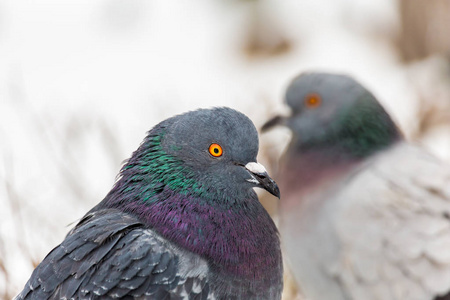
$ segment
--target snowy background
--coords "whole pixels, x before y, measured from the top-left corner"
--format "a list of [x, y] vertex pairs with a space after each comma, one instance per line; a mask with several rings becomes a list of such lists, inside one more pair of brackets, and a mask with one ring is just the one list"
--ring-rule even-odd
[[[289, 80], [301, 71], [312, 70], [334, 71], [353, 75], [375, 94], [397, 122], [409, 140], [420, 143], [445, 160], [450, 161], [450, 0], [415, 1], [370, 0], [199, 0], [185, 1], [163, 0], [80, 0], [74, 1], [44, 0], [38, 1], [0, 0], [0, 298], [9, 299], [20, 291], [34, 268], [52, 248], [60, 242], [76, 220], [104, 197], [111, 187], [121, 164], [139, 144], [147, 131], [158, 122], [170, 116], [200, 107], [229, 106], [245, 112], [258, 126], [281, 109], [284, 90]], [[262, 135], [260, 160], [274, 173], [276, 159], [289, 137], [284, 130]], [[288, 281], [284, 299], [294, 299], [296, 290]], [[273, 199], [268, 199], [269, 208], [273, 209]]]

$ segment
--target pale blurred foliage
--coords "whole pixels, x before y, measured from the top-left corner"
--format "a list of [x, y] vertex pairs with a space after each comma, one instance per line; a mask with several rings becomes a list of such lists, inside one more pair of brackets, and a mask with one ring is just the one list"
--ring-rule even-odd
[[[245, 112], [258, 126], [282, 109], [283, 91], [290, 79], [301, 71], [313, 69], [349, 73], [357, 78], [373, 91], [409, 138], [422, 142], [438, 155], [450, 161], [448, 44], [430, 47], [418, 54], [405, 54], [403, 49], [428, 45], [434, 37], [449, 36], [435, 33], [443, 28], [433, 17], [439, 15], [442, 22], [448, 21], [448, 1], [427, 1], [426, 16], [420, 16], [422, 22], [433, 22], [433, 26], [404, 21], [407, 14], [406, 2], [354, 0], [281, 1], [277, 0], [220, 1], [200, 0], [185, 2], [167, 0], [37, 1], [0, 0], [0, 179], [0, 297], [9, 299], [22, 288], [34, 268], [51, 249], [59, 243], [76, 220], [103, 198], [112, 185], [121, 164], [139, 144], [148, 129], [159, 121], [175, 114], [200, 107], [229, 106]], [[260, 160], [272, 173], [276, 173], [276, 162], [290, 136], [281, 129], [261, 136]], [[293, 280], [287, 271], [284, 299], [300, 299]], [[264, 203], [276, 218], [276, 203], [272, 196], [262, 193]], [[427, 40], [414, 43], [409, 42], [414, 32], [422, 32]], [[405, 30], [404, 25], [426, 26], [428, 30]], [[438, 2], [446, 3], [447, 13], [439, 8]], [[426, 2], [410, 1], [412, 6]]]

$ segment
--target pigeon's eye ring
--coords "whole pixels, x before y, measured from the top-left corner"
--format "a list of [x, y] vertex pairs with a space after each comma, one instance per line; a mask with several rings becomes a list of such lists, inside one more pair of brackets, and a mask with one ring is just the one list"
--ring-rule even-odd
[[216, 143], [212, 143], [209, 148], [209, 152], [212, 156], [217, 157], [218, 157], [222, 156], [223, 152], [223, 151], [222, 147], [218, 144]]
[[312, 93], [314, 94], [308, 94], [305, 98], [304, 102], [306, 106], [306, 107], [311, 108], [315, 108], [319, 106], [320, 106], [322, 101], [320, 96], [318, 94]]

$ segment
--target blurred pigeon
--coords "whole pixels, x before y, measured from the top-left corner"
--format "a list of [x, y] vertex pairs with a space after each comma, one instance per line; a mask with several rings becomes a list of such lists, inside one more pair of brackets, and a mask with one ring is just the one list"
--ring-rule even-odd
[[262, 187], [279, 198], [278, 186], [268, 175], [263, 166], [257, 163], [258, 141], [257, 131], [252, 123], [245, 115], [228, 108], [198, 110], [170, 118], [155, 126], [121, 169], [118, 180], [105, 198], [85, 215], [60, 245], [53, 249], [34, 271], [17, 299], [67, 299], [71, 298], [96, 299], [124, 298], [155, 299], [281, 299], [282, 273], [281, 254], [277, 229], [267, 213], [259, 202], [253, 187]]
[[264, 124], [263, 131], [277, 124], [286, 125], [293, 133], [292, 139], [281, 161], [278, 180], [284, 195], [279, 207], [280, 219], [280, 230], [287, 257], [297, 282], [308, 300], [377, 300], [406, 299], [410, 300], [443, 299], [450, 290], [450, 168], [418, 147], [406, 143], [393, 121], [371, 93], [354, 80], [347, 76], [321, 73], [305, 73], [295, 78], [288, 87], [285, 100], [292, 111], [291, 117], [276, 117]]

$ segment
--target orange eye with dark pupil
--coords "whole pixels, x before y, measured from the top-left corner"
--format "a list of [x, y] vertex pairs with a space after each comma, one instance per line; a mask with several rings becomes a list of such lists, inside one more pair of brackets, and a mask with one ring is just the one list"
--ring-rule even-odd
[[317, 94], [310, 94], [305, 97], [305, 105], [309, 108], [315, 108], [321, 105], [321, 99], [319, 95]]
[[219, 144], [215, 143], [212, 143], [209, 148], [209, 152], [212, 156], [216, 157], [220, 157], [223, 153], [223, 149], [222, 148]]

